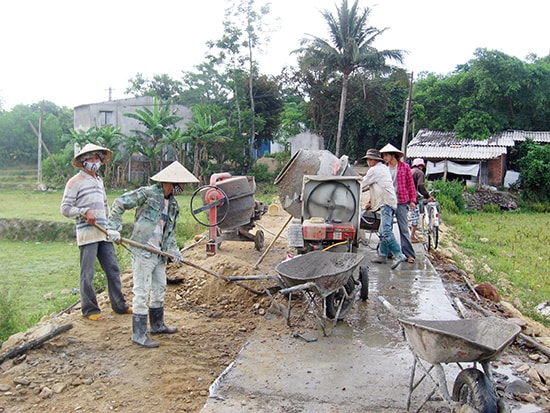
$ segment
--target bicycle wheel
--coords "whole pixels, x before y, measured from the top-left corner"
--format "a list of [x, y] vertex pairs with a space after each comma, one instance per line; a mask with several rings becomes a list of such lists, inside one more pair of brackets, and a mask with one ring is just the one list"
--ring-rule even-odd
[[439, 236], [439, 227], [435, 226], [434, 226], [430, 232], [430, 245], [432, 249], [437, 249]]
[[429, 251], [429, 218], [428, 214], [425, 212], [421, 215], [419, 224], [420, 228], [420, 232], [422, 235], [422, 244], [424, 248], [425, 251]]

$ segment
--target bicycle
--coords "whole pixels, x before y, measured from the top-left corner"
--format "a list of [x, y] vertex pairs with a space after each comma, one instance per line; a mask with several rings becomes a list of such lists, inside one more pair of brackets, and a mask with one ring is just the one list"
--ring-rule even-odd
[[422, 243], [426, 251], [430, 251], [432, 249], [437, 249], [439, 241], [439, 229], [440, 223], [439, 204], [432, 194], [440, 191], [435, 190], [430, 192], [430, 195], [434, 201], [427, 202], [426, 200], [422, 200], [420, 206], [420, 232], [423, 236], [422, 239]]

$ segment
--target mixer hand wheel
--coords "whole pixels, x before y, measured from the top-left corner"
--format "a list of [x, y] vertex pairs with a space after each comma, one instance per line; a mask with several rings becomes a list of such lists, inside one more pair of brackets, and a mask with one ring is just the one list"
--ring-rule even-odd
[[352, 190], [346, 185], [340, 182], [322, 182], [313, 189], [305, 201], [305, 212], [308, 217], [322, 217], [329, 222], [336, 219], [346, 222], [351, 222], [357, 210], [357, 200]]
[[[210, 185], [206, 185], [197, 189], [193, 194], [191, 198], [190, 205], [191, 213], [194, 219], [201, 225], [209, 227], [214, 227], [219, 225], [226, 219], [229, 203], [229, 199], [224, 191], [219, 187]], [[195, 199], [199, 193], [203, 204], [202, 207], [194, 208]], [[209, 212], [208, 217], [208, 221], [199, 219], [198, 216], [208, 211]], [[221, 217], [217, 215], [220, 207], [225, 205], [226, 206], [223, 210]], [[214, 223], [210, 218], [214, 216]], [[216, 208], [217, 211], [212, 211], [212, 208]]]

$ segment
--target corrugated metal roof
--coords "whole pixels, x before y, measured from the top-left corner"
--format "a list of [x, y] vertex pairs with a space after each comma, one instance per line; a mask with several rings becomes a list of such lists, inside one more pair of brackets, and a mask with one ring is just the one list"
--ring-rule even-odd
[[503, 154], [507, 153], [507, 148], [502, 146], [490, 146], [486, 147], [478, 146], [462, 146], [458, 147], [442, 146], [409, 146], [406, 154], [408, 158], [443, 159], [449, 159], [480, 160], [485, 160], [497, 158]]
[[514, 146], [517, 141], [524, 141], [528, 138], [532, 139], [537, 142], [550, 143], [550, 132], [535, 132], [511, 130], [505, 131], [500, 134], [494, 134], [490, 138], [482, 140], [468, 139], [456, 139], [456, 132], [447, 132], [425, 129], [421, 129], [407, 146], [407, 157], [412, 158], [420, 157], [430, 159], [453, 159], [476, 160], [484, 160], [493, 159], [507, 153], [507, 148]]
[[535, 142], [550, 143], [550, 131], [529, 131], [513, 130], [509, 130], [502, 133], [502, 138], [510, 139], [516, 142], [520, 141], [524, 141], [528, 138], [531, 139]]

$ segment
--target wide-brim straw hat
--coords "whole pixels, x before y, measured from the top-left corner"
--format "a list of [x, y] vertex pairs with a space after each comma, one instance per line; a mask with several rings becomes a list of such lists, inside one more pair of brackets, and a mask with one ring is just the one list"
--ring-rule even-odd
[[369, 159], [379, 161], [383, 161], [382, 155], [381, 155], [380, 151], [379, 151], [375, 149], [368, 149], [366, 155], [361, 159]]
[[104, 164], [110, 161], [113, 155], [112, 151], [104, 147], [99, 146], [91, 143], [88, 143], [81, 149], [79, 153], [75, 155], [71, 162], [74, 167], [83, 168], [82, 161], [83, 155], [90, 154], [96, 152], [100, 155], [101, 163]]
[[380, 148], [380, 153], [395, 153], [399, 154], [400, 158], [404, 156], [404, 153], [400, 150], [391, 144], [389, 143], [386, 145], [381, 149]]
[[157, 182], [172, 183], [197, 183], [200, 181], [195, 176], [182, 165], [178, 161], [174, 161], [174, 162], [150, 178], [152, 180]]

